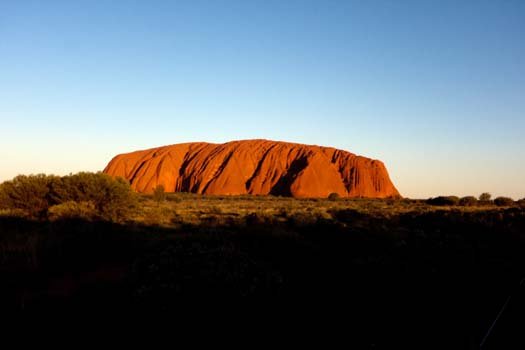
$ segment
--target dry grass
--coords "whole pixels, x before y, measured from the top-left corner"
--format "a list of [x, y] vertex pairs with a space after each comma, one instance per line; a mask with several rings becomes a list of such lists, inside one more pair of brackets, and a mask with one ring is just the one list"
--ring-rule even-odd
[[286, 197], [260, 196], [209, 196], [186, 193], [171, 193], [166, 195], [166, 200], [160, 202], [155, 200], [151, 195], [140, 195], [139, 205], [134, 214], [130, 217], [130, 221], [139, 223], [159, 225], [169, 227], [178, 227], [182, 225], [219, 225], [244, 223], [254, 218], [263, 222], [285, 222], [291, 218], [300, 218], [304, 221], [323, 219], [329, 220], [333, 218], [333, 213], [342, 210], [354, 210], [360, 213], [388, 218], [397, 215], [407, 213], [421, 213], [437, 211], [454, 211], [471, 212], [502, 209], [493, 205], [484, 205], [468, 207], [456, 206], [435, 206], [427, 204], [424, 200], [417, 200], [403, 199], [399, 200], [385, 199], [339, 199], [335, 200], [323, 199], [298, 199]]

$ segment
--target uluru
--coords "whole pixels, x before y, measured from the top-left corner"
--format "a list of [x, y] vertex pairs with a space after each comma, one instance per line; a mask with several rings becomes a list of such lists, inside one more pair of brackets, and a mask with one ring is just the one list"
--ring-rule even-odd
[[400, 197], [399, 193], [391, 181], [385, 166], [382, 162], [330, 147], [265, 140], [243, 140], [218, 144], [201, 142], [183, 143], [143, 150], [117, 155], [109, 163], [103, 172], [115, 177], [122, 177], [128, 180], [135, 191], [146, 193], [151, 193], [157, 186], [162, 185], [166, 192], [186, 192], [215, 195], [240, 195], [244, 194], [290, 196], [299, 198], [326, 197], [335, 192], [341, 197], [360, 197], [377, 198]]

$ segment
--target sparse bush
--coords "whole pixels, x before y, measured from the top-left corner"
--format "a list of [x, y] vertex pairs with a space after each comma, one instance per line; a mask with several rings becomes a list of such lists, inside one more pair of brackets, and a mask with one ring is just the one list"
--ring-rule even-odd
[[478, 201], [476, 197], [472, 196], [465, 196], [467, 197], [462, 197], [459, 201], [459, 205], [464, 206], [474, 206], [478, 204]]
[[263, 224], [264, 222], [263, 218], [259, 215], [256, 213], [254, 212], [247, 215], [246, 214], [245, 221], [247, 226], [255, 226]]
[[367, 215], [362, 213], [355, 209], [333, 209], [328, 211], [329, 214], [335, 219], [342, 222], [347, 223], [353, 222], [359, 220], [361, 220]]
[[482, 193], [479, 197], [479, 201], [484, 202], [488, 202], [490, 201], [492, 196], [491, 195], [490, 193], [484, 192], [486, 193]]
[[510, 206], [514, 205], [514, 200], [508, 197], [504, 197], [500, 196], [500, 197], [495, 198], [494, 203], [498, 206]]
[[520, 208], [525, 208], [525, 198], [524, 198], [520, 200], [519, 200], [516, 202], [518, 206], [522, 207]]
[[296, 212], [292, 214], [287, 218], [287, 223], [293, 227], [302, 227], [309, 226], [314, 224], [319, 220], [320, 216], [314, 213], [308, 212]]
[[427, 200], [427, 204], [441, 206], [451, 206], [458, 205], [460, 201], [459, 197], [455, 196], [439, 196], [434, 198], [430, 198]]
[[170, 202], [180, 203], [181, 202], [186, 198], [192, 195], [192, 194], [181, 192], [177, 192], [173, 193], [166, 193], [166, 200]]
[[78, 218], [87, 220], [91, 220], [97, 218], [98, 214], [94, 203], [89, 201], [87, 202], [81, 202], [69, 201], [64, 203], [56, 205], [50, 207], [48, 211], [48, 217], [52, 220], [64, 219], [73, 218]]
[[215, 215], [222, 214], [222, 209], [218, 206], [213, 206], [209, 207], [209, 212], [212, 214], [217, 214]]
[[335, 193], [331, 193], [328, 195], [328, 199], [332, 201], [334, 201], [340, 198], [340, 195], [339, 194], [334, 192]]
[[162, 185], [157, 185], [154, 190], [153, 195], [153, 199], [158, 203], [164, 202], [166, 199], [165, 187]]

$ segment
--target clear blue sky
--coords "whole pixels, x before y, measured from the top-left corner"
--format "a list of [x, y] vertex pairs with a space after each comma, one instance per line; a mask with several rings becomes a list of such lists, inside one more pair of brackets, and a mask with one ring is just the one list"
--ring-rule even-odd
[[405, 196], [424, 198], [441, 194], [476, 195], [484, 191], [519, 198], [525, 197], [525, 0], [493, 1], [329, 1], [262, 1], [48, 1], [0, 0], [0, 182], [21, 173], [68, 173], [82, 170], [99, 171], [116, 153], [188, 141], [221, 142], [238, 139], [263, 138], [332, 146], [383, 160], [400, 192]]

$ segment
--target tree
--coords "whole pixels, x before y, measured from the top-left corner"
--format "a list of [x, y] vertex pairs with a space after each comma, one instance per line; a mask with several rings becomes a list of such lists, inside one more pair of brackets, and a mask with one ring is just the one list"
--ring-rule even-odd
[[488, 202], [490, 201], [492, 196], [491, 195], [490, 193], [484, 192], [486, 193], [482, 193], [479, 197], [479, 200], [483, 202]]
[[514, 205], [514, 201], [512, 198], [506, 197], [497, 197], [494, 201], [494, 203], [498, 206], [510, 206]]
[[462, 197], [459, 201], [459, 205], [464, 206], [474, 206], [478, 204], [478, 199], [473, 196], [465, 196], [467, 197]]
[[34, 218], [38, 218], [45, 215], [49, 206], [53, 204], [53, 200], [50, 194], [50, 188], [49, 184], [58, 177], [53, 176], [49, 176], [42, 174], [36, 175], [19, 175], [12, 179], [1, 184], [0, 189], [0, 196], [1, 206], [7, 209], [15, 210], [19, 210], [23, 212], [28, 216]]
[[[114, 178], [102, 173], [83, 173], [61, 177], [44, 175], [21, 175], [0, 185], [0, 207], [18, 211], [30, 217], [37, 218], [43, 218], [47, 216], [50, 207], [68, 203], [54, 211], [74, 210], [81, 211], [92, 205], [98, 218], [114, 221], [122, 220], [136, 204], [136, 197], [128, 182], [121, 178]], [[76, 206], [72, 203], [92, 203], [84, 206]]]
[[458, 204], [460, 200], [459, 197], [455, 196], [439, 196], [434, 198], [430, 198], [427, 200], [427, 204], [439, 206], [453, 206]]
[[119, 177], [115, 178], [103, 173], [97, 173], [81, 172], [76, 174], [63, 177], [62, 182], [57, 190], [53, 191], [59, 199], [61, 204], [69, 201], [80, 202], [92, 202], [101, 219], [112, 221], [120, 221], [126, 217], [136, 204], [136, 197], [129, 184], [125, 179]]

